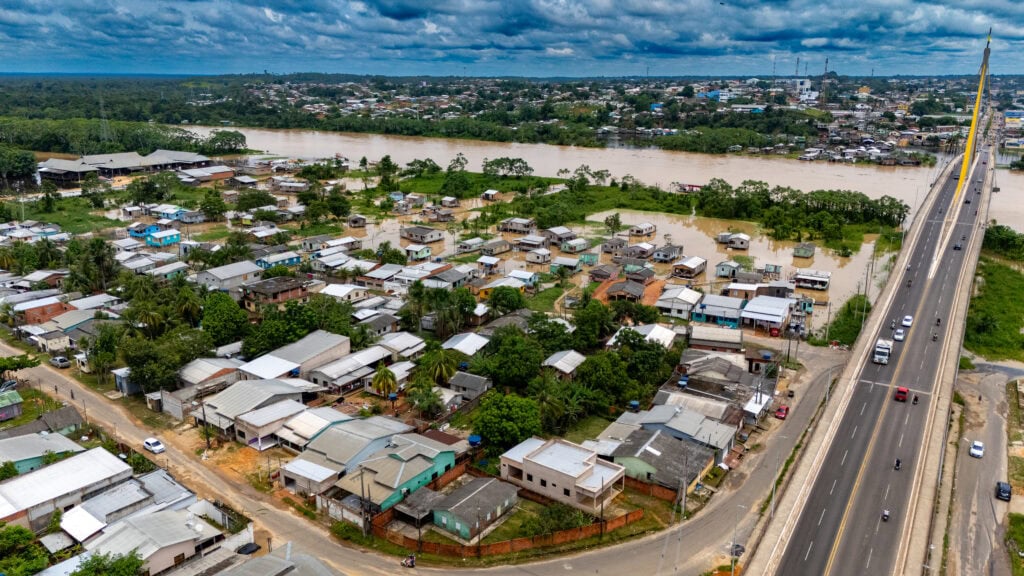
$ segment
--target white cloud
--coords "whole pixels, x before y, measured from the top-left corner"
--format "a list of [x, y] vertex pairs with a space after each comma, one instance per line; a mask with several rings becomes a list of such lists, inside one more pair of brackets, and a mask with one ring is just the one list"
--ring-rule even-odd
[[569, 47], [560, 48], [548, 47], [545, 51], [546, 54], [556, 56], [571, 56], [575, 55], [575, 51]]
[[284, 15], [280, 13], [275, 12], [269, 8], [263, 8], [263, 12], [267, 18], [271, 21], [275, 23], [279, 23], [283, 21]]

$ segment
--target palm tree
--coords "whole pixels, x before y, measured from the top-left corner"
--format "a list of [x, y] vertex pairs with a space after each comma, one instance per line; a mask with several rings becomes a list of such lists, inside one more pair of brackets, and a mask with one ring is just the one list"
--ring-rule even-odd
[[8, 247], [0, 248], [0, 269], [9, 270], [14, 267], [17, 262], [10, 248]]
[[202, 302], [193, 290], [189, 287], [183, 287], [179, 289], [176, 305], [176, 309], [178, 313], [190, 326], [194, 327], [199, 323], [202, 313]]
[[387, 366], [382, 363], [380, 363], [372, 379], [371, 384], [373, 388], [377, 393], [386, 398], [397, 390], [397, 383], [395, 375]]
[[422, 372], [427, 379], [432, 383], [436, 385], [443, 385], [449, 381], [454, 375], [462, 358], [462, 354], [458, 351], [453, 349], [443, 349], [439, 348], [428, 352], [421, 357], [419, 361], [418, 371]]
[[408, 391], [408, 398], [412, 404], [420, 414], [422, 416], [432, 417], [442, 410], [442, 403], [439, 393], [435, 391], [433, 383], [427, 377], [418, 377], [412, 384]]
[[162, 332], [165, 319], [158, 309], [155, 303], [149, 303], [140, 306], [135, 315], [136, 321], [144, 326], [143, 331], [151, 341]]

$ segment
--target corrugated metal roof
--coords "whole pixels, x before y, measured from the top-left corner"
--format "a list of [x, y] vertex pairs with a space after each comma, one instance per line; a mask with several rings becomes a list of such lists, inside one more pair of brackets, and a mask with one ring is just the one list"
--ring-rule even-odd
[[47, 451], [57, 454], [68, 452], [78, 453], [86, 450], [69, 439], [59, 434], [31, 434], [3, 439], [0, 439], [0, 462], [10, 461], [16, 463], [20, 461], [40, 457]]
[[549, 366], [554, 368], [564, 374], [571, 374], [581, 364], [586, 360], [585, 356], [573, 350], [567, 350], [554, 353], [543, 362], [543, 366]]
[[239, 369], [258, 378], [271, 379], [288, 374], [294, 370], [299, 370], [300, 364], [282, 359], [273, 354], [267, 354], [240, 366]]
[[205, 381], [223, 370], [232, 371], [236, 370], [244, 364], [242, 361], [231, 358], [199, 358], [187, 364], [179, 370], [179, 378], [188, 384], [197, 384]]
[[471, 356], [488, 344], [489, 339], [478, 334], [474, 333], [462, 333], [451, 337], [441, 345], [443, 349], [455, 349], [469, 356]]
[[348, 341], [348, 337], [321, 330], [316, 330], [295, 342], [275, 350], [272, 354], [277, 357], [300, 365], [320, 354], [332, 348], [345, 345]]
[[17, 512], [29, 509], [42, 503], [104, 481], [119, 477], [128, 478], [131, 474], [131, 467], [102, 448], [94, 448], [38, 470], [12, 478], [0, 485], [0, 518], [7, 517]]
[[301, 394], [301, 390], [282, 381], [281, 380], [244, 380], [238, 382], [207, 400], [207, 411], [213, 411], [217, 414], [232, 421], [237, 417], [258, 407], [275, 397]]
[[325, 455], [329, 460], [345, 465], [372, 442], [379, 439], [389, 437], [412, 430], [411, 426], [399, 421], [379, 416], [375, 416], [362, 420], [351, 420], [329, 427], [308, 444], [307, 451], [312, 451]]
[[382, 346], [375, 345], [360, 351], [354, 352], [314, 370], [329, 380], [333, 381], [371, 365], [391, 356], [391, 351]]
[[305, 410], [305, 405], [299, 402], [293, 400], [287, 399], [266, 406], [244, 414], [238, 417], [237, 420], [244, 422], [250, 426], [259, 427], [267, 425], [279, 420], [287, 419]]
[[[215, 536], [218, 531], [200, 518], [185, 510], [165, 510], [142, 516], [126, 519], [109, 528], [88, 545], [90, 552], [115, 555], [126, 555], [136, 550], [143, 559], [147, 559], [162, 549], [178, 544]], [[203, 526], [201, 532], [185, 524], [190, 521]]]
[[257, 272], [262, 272], [261, 268], [251, 261], [246, 260], [206, 270], [205, 272], [213, 276], [219, 280], [231, 279], [245, 274], [249, 274]]

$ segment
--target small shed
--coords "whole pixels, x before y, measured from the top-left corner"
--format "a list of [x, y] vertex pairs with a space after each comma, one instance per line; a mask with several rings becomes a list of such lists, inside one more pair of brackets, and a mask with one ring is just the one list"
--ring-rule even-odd
[[811, 242], [803, 242], [798, 244], [794, 247], [793, 256], [797, 258], [811, 258], [815, 255], [816, 245]]
[[628, 232], [630, 236], [648, 236], [654, 234], [656, 231], [656, 227], [653, 223], [647, 222], [643, 222], [630, 227]]
[[719, 262], [716, 266], [716, 277], [721, 278], [735, 278], [740, 269], [740, 265], [737, 261], [730, 260]]
[[525, 258], [526, 262], [536, 264], [546, 264], [551, 262], [551, 254], [550, 250], [543, 248], [539, 248], [526, 253]]
[[492, 189], [488, 189], [482, 193], [481, 198], [485, 201], [496, 201], [500, 199], [500, 192], [496, 190]]
[[15, 390], [0, 393], [0, 422], [10, 420], [19, 417], [22, 413], [22, 408], [23, 400], [19, 393]]

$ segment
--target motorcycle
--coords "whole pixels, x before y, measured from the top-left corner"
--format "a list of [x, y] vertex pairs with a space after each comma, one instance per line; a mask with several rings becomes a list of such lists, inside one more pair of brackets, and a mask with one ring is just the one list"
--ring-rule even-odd
[[917, 405], [919, 401], [919, 399], [917, 395], [916, 394], [913, 398], [912, 404], [915, 405]]
[[936, 318], [936, 326], [940, 326], [941, 324], [941, 318]]
[[401, 561], [401, 566], [411, 568], [415, 567], [415, 555], [411, 555]]
[[938, 334], [933, 332], [932, 335], [932, 339], [933, 341], [937, 341]]
[[901, 461], [898, 457], [895, 461], [894, 469], [898, 472], [901, 468]]
[[907, 285], [907, 286], [909, 289], [912, 285], [912, 280], [908, 280]]
[[895, 329], [896, 325], [896, 324], [895, 320], [892, 320], [890, 324], [890, 329]]
[[887, 510], [883, 510], [882, 513], [882, 520], [887, 522], [890, 516], [890, 512]]

